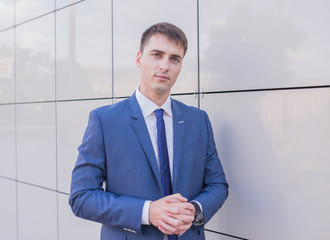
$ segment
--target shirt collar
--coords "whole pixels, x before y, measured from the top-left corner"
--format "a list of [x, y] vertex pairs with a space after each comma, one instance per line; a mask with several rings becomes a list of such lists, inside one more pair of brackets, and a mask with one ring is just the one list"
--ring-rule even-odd
[[156, 104], [141, 93], [138, 88], [135, 93], [137, 100], [141, 109], [142, 113], [144, 117], [145, 118], [151, 114], [156, 110], [161, 108], [162, 109], [163, 109], [165, 113], [171, 117], [172, 117], [171, 101], [171, 97], [169, 96], [161, 107], [158, 107]]

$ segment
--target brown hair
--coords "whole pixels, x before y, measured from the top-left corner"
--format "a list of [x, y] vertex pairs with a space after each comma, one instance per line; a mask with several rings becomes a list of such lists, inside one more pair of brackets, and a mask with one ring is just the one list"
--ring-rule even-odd
[[164, 22], [161, 23], [158, 23], [153, 25], [144, 31], [144, 32], [141, 38], [140, 47], [140, 52], [142, 53], [146, 44], [151, 37], [156, 34], [161, 34], [166, 36], [171, 40], [182, 47], [184, 51], [184, 56], [187, 50], [188, 42], [184, 32], [181, 29], [174, 25], [170, 23]]

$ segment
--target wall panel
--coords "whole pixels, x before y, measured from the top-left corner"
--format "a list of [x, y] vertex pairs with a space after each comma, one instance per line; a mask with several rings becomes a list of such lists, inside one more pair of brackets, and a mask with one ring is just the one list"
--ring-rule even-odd
[[326, 202], [330, 202], [330, 192], [327, 186], [330, 182], [330, 167], [328, 159], [330, 152], [330, 127], [328, 123], [330, 119], [330, 89], [321, 90], [314, 90], [257, 92], [259, 93], [215, 94], [205, 95], [201, 102], [201, 107], [209, 113], [212, 122], [217, 145], [230, 185], [230, 192], [229, 197], [223, 208], [212, 220], [207, 227], [214, 230], [253, 239], [293, 239], [326, 238], [328, 231], [326, 224], [330, 220], [328, 212], [330, 210]]
[[57, 201], [56, 192], [37, 187], [22, 183], [18, 183], [18, 228], [18, 235], [20, 240], [45, 240], [43, 239], [56, 240], [57, 238]]
[[1, 196], [0, 213], [1, 211], [0, 224], [0, 236], [8, 240], [16, 240], [17, 238], [17, 216], [16, 193], [16, 183], [13, 181], [8, 179], [2, 178], [0, 178], [0, 188], [2, 193]]
[[306, 1], [302, 4], [296, 1], [287, 1], [283, 2], [273, 0], [265, 2], [257, 0], [249, 1], [222, 1], [200, 1], [200, 29], [201, 87], [206, 91], [271, 88], [299, 86], [321, 85], [330, 83], [330, 72], [327, 64], [330, 60], [329, 33], [323, 30], [330, 18], [329, 14], [324, 13], [330, 11], [330, 5], [325, 1]]
[[20, 102], [33, 101], [38, 101], [55, 100], [55, 47], [54, 14], [50, 14], [18, 26], [16, 28], [15, 62], [16, 80], [16, 101]]
[[0, 105], [0, 150], [1, 154], [0, 163], [0, 176], [15, 179], [16, 177], [16, 162], [15, 133], [15, 105]]
[[112, 95], [111, 44], [111, 6], [110, 1], [106, 0], [100, 1], [85, 1], [58, 11], [56, 15], [56, 69], [57, 99], [81, 99], [101, 97], [109, 97]]
[[14, 26], [14, 5], [15, 1], [13, 0], [2, 0], [0, 4], [0, 31], [8, 28]]
[[56, 140], [55, 109], [55, 103], [33, 103], [29, 104], [16, 105], [17, 133], [17, 140], [16, 144], [17, 152], [17, 178], [21, 181], [53, 189], [56, 189]]
[[15, 100], [15, 89], [14, 66], [14, 29], [10, 29], [6, 31], [0, 32], [0, 103], [13, 103]]
[[77, 2], [86, 1], [84, 0], [55, 0], [56, 4], [56, 9], [63, 8], [71, 5], [72, 4], [76, 4]]
[[55, 0], [44, 0], [40, 1], [36, 0], [15, 0], [15, 10], [16, 24], [22, 23], [23, 22], [28, 21], [54, 11], [55, 4]]

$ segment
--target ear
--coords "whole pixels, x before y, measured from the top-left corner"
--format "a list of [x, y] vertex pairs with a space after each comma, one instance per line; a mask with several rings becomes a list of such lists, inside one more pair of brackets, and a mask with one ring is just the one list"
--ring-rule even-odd
[[139, 68], [141, 68], [141, 62], [142, 54], [139, 50], [137, 53], [136, 60], [136, 66]]

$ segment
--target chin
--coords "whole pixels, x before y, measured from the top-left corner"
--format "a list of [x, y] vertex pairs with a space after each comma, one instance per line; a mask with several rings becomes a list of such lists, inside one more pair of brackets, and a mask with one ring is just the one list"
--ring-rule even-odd
[[163, 94], [169, 92], [171, 88], [170, 86], [160, 84], [156, 84], [153, 86], [153, 90], [159, 94]]

